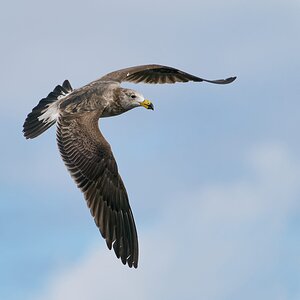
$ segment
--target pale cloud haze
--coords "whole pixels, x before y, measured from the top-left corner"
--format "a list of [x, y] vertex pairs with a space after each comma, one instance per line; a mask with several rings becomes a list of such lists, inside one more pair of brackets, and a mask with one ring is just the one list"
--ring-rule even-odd
[[[241, 293], [244, 299], [297, 299], [297, 297], [290, 298], [289, 289], [293, 286], [296, 295], [300, 295], [299, 286], [294, 286], [284, 272], [287, 268], [300, 268], [300, 261], [298, 257], [300, 245], [297, 241], [292, 249], [286, 253], [285, 245], [281, 245], [289, 229], [289, 220], [294, 217], [294, 212], [299, 209], [300, 188], [297, 182], [299, 175], [299, 159], [292, 160], [288, 150], [279, 145], [258, 145], [245, 159], [249, 167], [249, 177], [235, 182], [223, 183], [200, 187], [198, 191], [194, 191], [190, 194], [173, 196], [173, 205], [161, 204], [162, 218], [150, 230], [146, 231], [141, 239], [142, 249], [140, 268], [136, 271], [119, 268], [118, 262], [110, 264], [111, 254], [95, 245], [82, 260], [55, 275], [36, 299], [54, 300], [69, 299], [93, 299], [106, 298], [117, 299], [126, 293], [126, 297], [133, 299], [180, 298], [191, 299], [197, 298], [204, 299], [238, 299]], [[287, 253], [289, 257], [282, 266], [282, 259]], [[264, 283], [260, 289], [254, 288]], [[299, 273], [295, 280], [300, 281]], [[182, 199], [189, 199], [188, 203]]]

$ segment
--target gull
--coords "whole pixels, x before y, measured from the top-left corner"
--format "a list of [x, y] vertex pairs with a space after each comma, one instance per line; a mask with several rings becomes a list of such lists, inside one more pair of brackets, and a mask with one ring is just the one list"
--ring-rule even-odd
[[226, 79], [209, 80], [192, 75], [175, 68], [156, 64], [150, 64], [126, 68], [109, 73], [98, 79], [78, 89], [73, 89], [67, 79], [61, 85], [57, 85], [53, 91], [45, 98], [41, 99], [28, 115], [23, 126], [23, 132], [26, 139], [34, 139], [53, 125], [57, 123], [57, 143], [62, 158], [70, 174], [82, 192], [95, 222], [109, 249], [113, 248], [116, 255], [123, 263], [131, 267], [137, 268], [139, 255], [137, 231], [124, 184], [119, 174], [118, 167], [110, 146], [99, 129], [98, 122], [100, 118], [115, 116], [126, 112], [137, 107], [142, 107], [153, 110], [153, 104], [140, 93], [134, 90], [120, 87], [122, 82], [160, 84], [192, 81], [197, 82], [206, 82], [216, 84], [227, 84], [233, 82], [237, 77], [230, 77]]

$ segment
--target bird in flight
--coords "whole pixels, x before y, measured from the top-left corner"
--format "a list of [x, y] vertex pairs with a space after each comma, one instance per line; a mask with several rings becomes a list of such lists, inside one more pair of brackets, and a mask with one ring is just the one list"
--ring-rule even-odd
[[109, 249], [113, 248], [117, 257], [121, 259], [122, 263], [134, 268], [138, 267], [138, 242], [137, 233], [132, 211], [130, 207], [127, 193], [123, 182], [119, 174], [117, 165], [110, 146], [99, 129], [98, 122], [99, 118], [108, 117], [118, 115], [137, 107], [141, 107], [154, 110], [153, 104], [137, 91], [120, 87], [122, 82], [158, 84], [194, 81], [195, 82], [207, 82], [217, 84], [227, 84], [233, 82], [237, 77], [231, 77], [226, 79], [212, 80], [203, 79], [171, 67], [151, 64], [126, 68], [109, 73], [98, 79], [78, 89], [73, 89], [67, 79], [62, 85], [58, 85], [46, 98], [41, 99], [28, 115], [23, 126], [23, 132], [26, 139], [32, 139], [37, 137], [57, 122], [57, 143], [62, 158], [68, 170], [83, 194], [95, 222], [107, 244]]

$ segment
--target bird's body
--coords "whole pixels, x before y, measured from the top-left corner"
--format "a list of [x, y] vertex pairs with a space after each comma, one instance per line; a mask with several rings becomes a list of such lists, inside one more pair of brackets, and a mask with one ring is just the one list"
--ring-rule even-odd
[[60, 153], [65, 164], [76, 183], [83, 193], [96, 224], [110, 249], [113, 247], [117, 257], [130, 267], [138, 265], [138, 242], [136, 229], [126, 190], [118, 171], [118, 168], [109, 144], [105, 139], [99, 129], [98, 124], [99, 118], [118, 115], [136, 107], [142, 106], [148, 109], [153, 109], [153, 104], [139, 93], [130, 89], [125, 89], [120, 86], [122, 81], [153, 83], [169, 83], [193, 81], [205, 81], [218, 84], [226, 84], [232, 82], [236, 77], [220, 80], [211, 81], [194, 76], [173, 68], [159, 65], [145, 65], [120, 70], [110, 73], [95, 81], [81, 88], [73, 90], [67, 79], [61, 86], [57, 86], [46, 98], [42, 99], [39, 103], [26, 118], [23, 131], [26, 138], [35, 138], [57, 122], [57, 141]]

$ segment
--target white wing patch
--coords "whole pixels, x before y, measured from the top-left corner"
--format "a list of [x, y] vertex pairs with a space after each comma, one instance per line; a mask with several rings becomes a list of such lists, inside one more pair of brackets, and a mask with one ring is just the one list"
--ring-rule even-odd
[[59, 114], [59, 108], [58, 104], [62, 102], [58, 100], [61, 100], [65, 98], [73, 92], [71, 91], [68, 93], [61, 92], [63, 94], [58, 96], [56, 101], [47, 105], [41, 112], [41, 114], [38, 118], [38, 120], [44, 123], [49, 123], [53, 121], [57, 121]]
[[48, 123], [58, 119], [59, 114], [59, 110], [58, 109], [57, 102], [55, 102], [50, 104], [42, 111], [42, 113], [38, 118], [38, 120], [43, 122], [44, 123]]

